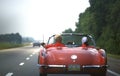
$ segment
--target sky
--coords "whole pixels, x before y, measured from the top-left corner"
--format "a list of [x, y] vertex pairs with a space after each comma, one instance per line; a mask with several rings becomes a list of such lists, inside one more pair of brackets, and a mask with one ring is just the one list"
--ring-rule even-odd
[[19, 33], [24, 37], [33, 37], [35, 39], [39, 39], [39, 40], [43, 38], [44, 37], [42, 36], [47, 37], [52, 34], [56, 34], [60, 33], [66, 29], [71, 28], [73, 31], [76, 28], [75, 23], [78, 22], [79, 14], [85, 11], [86, 8], [90, 6], [89, 4], [89, 0], [0, 0], [0, 34], [10, 33], [14, 33], [18, 32]]

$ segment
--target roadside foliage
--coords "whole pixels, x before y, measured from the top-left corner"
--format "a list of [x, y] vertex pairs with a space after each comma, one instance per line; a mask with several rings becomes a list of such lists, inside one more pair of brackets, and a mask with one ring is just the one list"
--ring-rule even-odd
[[[90, 4], [90, 7], [87, 8], [84, 13], [80, 13], [78, 22], [76, 22], [76, 27], [75, 31], [72, 32], [82, 33], [85, 33], [92, 34], [94, 37], [96, 41], [97, 45], [98, 46], [104, 48], [108, 53], [120, 55], [120, 0], [89, 0]], [[69, 29], [64, 31], [65, 32], [69, 32], [67, 31], [71, 29]]]

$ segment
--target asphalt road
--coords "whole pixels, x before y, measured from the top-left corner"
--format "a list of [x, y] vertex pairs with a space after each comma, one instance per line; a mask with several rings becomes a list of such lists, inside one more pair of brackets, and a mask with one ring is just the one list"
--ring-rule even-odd
[[[0, 50], [0, 76], [39, 76], [39, 71], [37, 65], [37, 58], [38, 52], [40, 48], [38, 47], [34, 47], [34, 48], [31, 46], [25, 46], [27, 47], [14, 48], [12, 49]], [[76, 74], [78, 75], [70, 74], [65, 75], [67, 74], [48, 74], [48, 76], [91, 76], [89, 75], [84, 75]], [[107, 76], [120, 76], [120, 74], [117, 73], [113, 70], [109, 70], [108, 68]]]

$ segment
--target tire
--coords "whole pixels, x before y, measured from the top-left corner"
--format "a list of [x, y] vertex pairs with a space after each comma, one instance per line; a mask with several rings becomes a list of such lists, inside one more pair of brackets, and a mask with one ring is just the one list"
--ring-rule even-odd
[[39, 70], [40, 70], [39, 75], [40, 76], [47, 76], [47, 73], [46, 73], [44, 68], [40, 67]]
[[38, 76], [47, 76], [47, 74], [45, 73], [40, 73], [40, 75]]
[[106, 73], [101, 73], [99, 74], [91, 74], [91, 76], [106, 76]]

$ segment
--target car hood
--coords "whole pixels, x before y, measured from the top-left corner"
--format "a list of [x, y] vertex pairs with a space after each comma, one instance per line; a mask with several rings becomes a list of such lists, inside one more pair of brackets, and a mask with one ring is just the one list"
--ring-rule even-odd
[[96, 65], [100, 64], [104, 64], [104, 59], [95, 48], [84, 48], [80, 47], [70, 48], [66, 47], [58, 48], [59, 47], [55, 48], [56, 47], [52, 48], [49, 48], [47, 51], [47, 63], [50, 64], [61, 64], [59, 65], [63, 64], [67, 65], [68, 64], [73, 64], [88, 65], [92, 65], [92, 64]]

